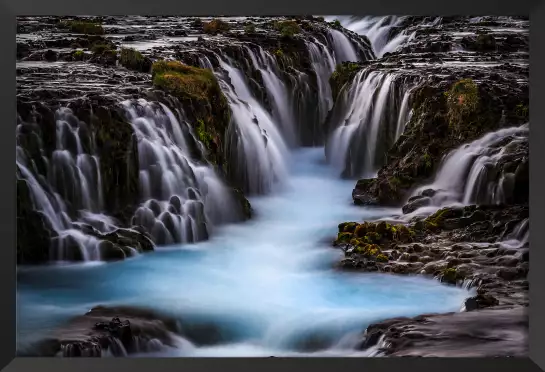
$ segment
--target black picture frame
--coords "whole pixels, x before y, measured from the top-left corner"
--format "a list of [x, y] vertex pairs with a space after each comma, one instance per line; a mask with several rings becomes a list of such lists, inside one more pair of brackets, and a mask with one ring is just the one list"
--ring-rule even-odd
[[[0, 308], [4, 325], [0, 334], [4, 346], [0, 348], [0, 365], [4, 371], [81, 371], [104, 372], [125, 369], [135, 372], [140, 371], [222, 371], [231, 370], [268, 371], [306, 369], [317, 371], [339, 369], [346, 371], [388, 371], [455, 372], [475, 370], [501, 372], [506, 371], [545, 371], [544, 300], [545, 270], [541, 268], [545, 263], [545, 248], [541, 248], [541, 234], [545, 232], [541, 227], [545, 226], [545, 173], [539, 159], [545, 159], [545, 119], [545, 55], [545, 32], [545, 3], [537, 0], [465, 0], [447, 1], [425, 0], [384, 0], [371, 2], [342, 0], [330, 1], [304, 1], [278, 0], [267, 2], [240, 0], [177, 1], [173, 0], [95, 0], [91, 2], [67, 0], [2, 0], [0, 7], [1, 66], [0, 71], [0, 115], [2, 119], [0, 145], [2, 169], [0, 201], [1, 218], [0, 229], [0, 275], [4, 277], [0, 282], [0, 294], [3, 304]], [[58, 358], [15, 358], [16, 320], [16, 270], [15, 247], [16, 228], [15, 213], [15, 126], [9, 122], [15, 120], [16, 110], [15, 92], [16, 82], [14, 75], [16, 15], [53, 15], [169, 14], [194, 15], [334, 14], [397, 15], [530, 15], [530, 108], [531, 127], [530, 146], [531, 158], [537, 160], [530, 163], [531, 180], [530, 195], [530, 222], [534, 228], [530, 237], [532, 249], [530, 277], [530, 327], [529, 338], [530, 352], [528, 358], [311, 358], [165, 358], [161, 359], [143, 358], [66, 359]]]

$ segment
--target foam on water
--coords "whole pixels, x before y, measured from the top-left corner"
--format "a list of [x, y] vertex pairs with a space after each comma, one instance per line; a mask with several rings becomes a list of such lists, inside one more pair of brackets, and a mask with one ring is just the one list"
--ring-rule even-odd
[[281, 191], [251, 200], [257, 216], [250, 223], [222, 226], [210, 241], [188, 246], [173, 246], [120, 262], [96, 266], [44, 267], [18, 270], [18, 346], [22, 345], [63, 322], [70, 316], [83, 315], [91, 306], [114, 304], [146, 306], [178, 318], [185, 324], [212, 324], [220, 330], [225, 342], [207, 347], [195, 347], [185, 342], [181, 347], [161, 351], [159, 356], [362, 356], [354, 351], [355, 342], [370, 322], [394, 316], [409, 316], [429, 312], [458, 311], [469, 293], [463, 289], [444, 286], [435, 281], [417, 277], [401, 277], [390, 275], [345, 273], [332, 269], [332, 264], [342, 258], [342, 252], [331, 248], [329, 243], [335, 234], [339, 222], [392, 215], [396, 211], [385, 209], [370, 210], [354, 207], [349, 199], [352, 182], [339, 180], [334, 177], [335, 173], [325, 166], [322, 149], [309, 149], [295, 152], [286, 185]]

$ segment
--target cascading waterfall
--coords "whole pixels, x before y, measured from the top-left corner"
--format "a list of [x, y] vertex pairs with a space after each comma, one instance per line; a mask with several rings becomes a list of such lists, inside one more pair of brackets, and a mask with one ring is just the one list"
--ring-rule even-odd
[[[273, 118], [252, 94], [241, 70], [235, 67], [233, 63], [216, 55], [221, 70], [215, 71], [223, 91], [228, 101], [232, 114], [232, 122], [228, 130], [227, 151], [231, 164], [237, 164], [234, 177], [243, 185], [246, 192], [256, 194], [268, 193], [278, 181], [285, 178], [288, 152], [288, 146]], [[204, 56], [200, 61], [204, 67], [213, 69], [213, 64]]]
[[[214, 223], [231, 222], [237, 218], [235, 205], [228, 191], [208, 164], [195, 164], [188, 153], [188, 146], [185, 136], [192, 136], [190, 126], [184, 121], [184, 129], [173, 112], [163, 104], [154, 104], [141, 99], [136, 102], [128, 101], [122, 102], [138, 139], [138, 149], [140, 169], [140, 193], [143, 203], [134, 214], [132, 224], [144, 227], [152, 236], [157, 244], [189, 243], [199, 241], [207, 238]], [[193, 142], [198, 142], [192, 137]]]
[[[55, 260], [64, 260], [81, 259], [87, 261], [101, 259], [100, 246], [100, 238], [86, 234], [77, 228], [83, 224], [87, 224], [102, 232], [109, 232], [115, 228], [113, 219], [100, 213], [102, 209], [102, 189], [99, 160], [95, 153], [95, 144], [93, 136], [85, 123], [78, 120], [69, 108], [60, 108], [55, 112], [56, 132], [56, 146], [49, 161], [45, 155], [42, 142], [34, 131], [29, 135], [36, 139], [40, 153], [39, 158], [31, 158], [20, 142], [25, 136], [26, 128], [32, 124], [24, 123], [18, 124], [17, 168], [19, 177], [26, 182], [34, 208], [41, 213], [47, 225], [54, 233], [50, 247], [50, 259]], [[45, 166], [40, 172], [35, 161], [41, 161]]]
[[275, 59], [270, 53], [266, 53], [261, 47], [257, 48], [258, 53], [254, 53], [249, 47], [245, 47], [247, 53], [255, 69], [260, 72], [266, 89], [267, 95], [273, 103], [272, 118], [279, 128], [286, 143], [294, 147], [297, 143], [294, 114], [294, 109], [292, 106], [292, 94], [290, 94], [286, 85], [279, 77]]
[[[198, 146], [203, 146], [195, 138], [186, 122], [181, 125], [172, 111], [162, 104], [154, 104], [141, 99], [137, 102], [122, 102], [137, 136], [140, 171], [140, 195], [142, 203], [133, 216], [132, 224], [140, 226], [150, 234], [156, 244], [189, 243], [206, 239], [215, 225], [239, 220], [240, 207], [236, 205], [231, 192], [221, 181], [209, 165], [195, 163], [188, 154], [188, 137]], [[48, 230], [52, 232], [49, 258], [53, 261], [97, 261], [103, 258], [104, 250], [112, 246], [103, 246], [102, 234], [119, 231], [119, 222], [104, 213], [100, 161], [97, 155], [93, 132], [67, 108], [60, 108], [55, 113], [56, 128], [55, 147], [48, 160], [41, 140], [32, 124], [20, 123], [17, 128], [18, 136], [17, 159], [18, 179], [24, 181], [34, 207], [41, 215]], [[124, 253], [137, 254], [137, 249], [128, 246]], [[39, 150], [39, 154], [31, 156], [26, 147]]]
[[516, 225], [510, 233], [505, 236], [504, 240], [501, 242], [503, 246], [506, 246], [512, 248], [521, 248], [527, 246], [529, 242], [529, 220], [530, 219], [526, 218]]
[[335, 52], [336, 62], [338, 64], [342, 62], [355, 62], [359, 60], [354, 47], [349, 39], [341, 32], [337, 30], [331, 28], [330, 33], [333, 42], [332, 43]]
[[334, 71], [336, 66], [336, 60], [329, 52], [326, 46], [315, 39], [311, 42], [307, 44], [309, 51], [311, 61], [316, 74], [319, 100], [318, 107], [318, 117], [319, 123], [323, 123], [325, 120], [329, 111], [333, 105], [333, 99], [329, 82], [329, 78]]
[[328, 161], [341, 171], [344, 177], [370, 177], [382, 163], [385, 151], [398, 139], [410, 117], [409, 101], [411, 92], [415, 88], [418, 81], [408, 75], [393, 71], [389, 72], [373, 71], [365, 69], [358, 72], [352, 84], [343, 90], [334, 109], [330, 125], [332, 132], [326, 146], [326, 154]]
[[464, 205], [473, 204], [501, 204], [506, 202], [513, 192], [514, 173], [510, 171], [502, 171], [500, 166], [516, 155], [517, 146], [527, 144], [530, 125], [526, 124], [522, 126], [507, 128], [492, 132], [468, 144], [465, 144], [449, 153], [444, 159], [432, 183], [422, 186], [415, 190], [409, 199], [409, 203], [417, 201], [420, 207], [411, 214], [431, 213], [444, 206], [460, 204]]
[[[396, 51], [403, 45], [414, 39], [416, 32], [407, 29], [403, 29], [403, 23], [408, 16], [367, 16], [363, 17], [347, 16], [342, 16], [334, 17], [332, 16], [325, 19], [331, 21], [338, 19], [345, 28], [358, 34], [367, 36], [372, 44], [375, 55], [380, 58], [386, 53], [391, 53]], [[418, 28], [429, 26], [435, 26], [441, 22], [441, 17], [434, 17], [429, 20], [425, 20], [418, 25]]]

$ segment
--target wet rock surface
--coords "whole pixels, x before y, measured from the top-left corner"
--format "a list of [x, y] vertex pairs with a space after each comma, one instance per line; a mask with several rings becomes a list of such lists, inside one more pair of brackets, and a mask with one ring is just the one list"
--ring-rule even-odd
[[177, 321], [161, 316], [145, 309], [126, 307], [109, 307], [97, 306], [84, 315], [73, 319], [65, 325], [53, 331], [51, 336], [33, 345], [26, 351], [21, 352], [22, 356], [51, 356], [74, 357], [101, 357], [106, 356], [121, 357], [137, 353], [157, 351], [165, 347], [176, 347], [174, 336], [178, 329]]
[[[339, 225], [339, 234], [334, 244], [345, 251], [345, 257], [338, 265], [339, 269], [434, 277], [447, 285], [463, 286], [475, 292], [461, 306], [461, 313], [423, 315], [415, 318], [388, 319], [369, 326], [360, 345], [361, 349], [374, 348], [381, 356], [453, 356], [466, 357], [525, 356], [528, 352], [528, 263], [529, 255], [528, 232], [528, 134], [522, 126], [519, 133], [495, 142], [481, 154], [483, 167], [469, 199], [473, 205], [432, 209], [445, 190], [425, 187], [444, 163], [445, 156], [456, 148], [460, 149], [487, 134], [503, 128], [520, 126], [528, 122], [528, 20], [514, 17], [443, 17], [439, 19], [420, 17], [405, 17], [398, 30], [393, 29], [390, 39], [403, 32], [410, 36], [403, 46], [393, 53], [386, 53], [380, 60], [346, 66], [344, 79], [332, 80], [332, 89], [340, 92], [334, 106], [348, 105], [342, 99], [344, 91], [348, 91], [359, 74], [373, 72], [401, 76], [405, 73], [420, 76], [412, 82], [409, 103], [412, 113], [400, 137], [382, 149], [386, 154], [375, 178], [359, 179], [352, 193], [354, 204], [366, 206], [402, 206], [403, 217], [395, 217], [387, 222], [347, 222]], [[353, 177], [356, 162], [348, 158], [344, 174]], [[407, 80], [393, 79], [401, 87]], [[492, 191], [501, 189], [501, 196]]]
[[[442, 18], [426, 24], [424, 17], [406, 17], [403, 32], [411, 36], [400, 49], [377, 60], [358, 64], [352, 63], [342, 68], [338, 67], [336, 73], [344, 78], [331, 80], [332, 91], [339, 91], [329, 119], [329, 128], [340, 119], [334, 115], [337, 111], [344, 112], [351, 105], [343, 97], [356, 81], [355, 77], [362, 73], [369, 75], [373, 73], [386, 74], [392, 77], [392, 83], [398, 91], [411, 90], [408, 106], [412, 109], [412, 115], [398, 139], [393, 141], [385, 134], [378, 133], [376, 163], [379, 172], [376, 178], [360, 180], [354, 189], [353, 198], [356, 204], [370, 205], [375, 201], [381, 204], [398, 205], [410, 189], [432, 176], [446, 153], [462, 144], [470, 142], [494, 130], [523, 124], [529, 121], [528, 110], [528, 21], [509, 17], [485, 21], [486, 17], [456, 17], [452, 19]], [[449, 102], [448, 94], [457, 90], [461, 81], [472, 81], [477, 88], [475, 106], [463, 118], [453, 115], [461, 104]], [[361, 166], [367, 156], [359, 150], [355, 139], [349, 152], [359, 154], [355, 159], [347, 158], [343, 174], [349, 177], [361, 176], [355, 169]], [[446, 43], [448, 48], [432, 48], [437, 42]], [[472, 39], [479, 40], [483, 47], [475, 47]], [[392, 132], [387, 125], [382, 125], [381, 130]], [[403, 78], [407, 74], [411, 79]]]
[[[269, 110], [273, 108], [265, 88], [263, 72], [247, 61], [256, 56], [264, 57], [264, 51], [273, 58], [282, 78], [298, 98], [296, 112], [301, 125], [299, 130], [302, 138], [310, 144], [323, 143], [325, 134], [319, 126], [323, 113], [317, 113], [318, 80], [307, 43], [314, 40], [332, 51], [332, 31], [342, 33], [353, 45], [357, 54], [364, 59], [374, 58], [368, 39], [314, 17], [260, 17], [219, 19], [182, 17], [48, 17], [17, 17], [17, 97], [20, 150], [37, 180], [50, 177], [48, 165], [59, 145], [55, 133], [58, 119], [57, 110], [66, 106], [77, 119], [71, 119], [70, 126], [84, 126], [89, 136], [82, 145], [84, 154], [99, 156], [104, 210], [111, 215], [122, 231], [127, 231], [139, 206], [139, 152], [135, 132], [119, 102], [144, 98], [180, 111], [195, 133], [186, 144], [195, 162], [210, 164], [232, 189], [243, 219], [251, 217], [251, 206], [246, 198], [248, 181], [235, 170], [240, 167], [231, 122], [231, 114], [221, 91], [204, 95], [199, 100], [181, 95], [154, 80], [151, 67], [154, 62], [165, 59], [176, 60], [190, 66], [201, 67], [209, 63], [216, 69], [219, 63], [218, 56], [228, 59], [250, 77], [250, 88]], [[149, 250], [147, 237], [135, 239], [129, 247], [127, 237], [111, 239], [103, 232], [89, 235], [104, 240], [99, 249], [107, 259], [120, 259], [131, 252]], [[39, 263], [51, 258], [51, 251], [59, 250], [45, 243], [31, 245], [21, 236], [20, 263]], [[43, 224], [39, 215], [23, 218], [33, 213], [30, 208], [18, 215], [23, 231], [30, 229], [44, 232], [38, 235], [53, 240], [54, 228]], [[52, 187], [46, 192], [60, 194], [66, 204], [67, 216], [77, 220], [82, 198], [64, 184], [61, 190]], [[79, 260], [82, 256], [72, 238], [68, 238], [71, 253], [63, 253], [67, 258]], [[77, 156], [77, 141], [69, 135], [67, 141], [72, 141], [72, 156]], [[19, 204], [33, 205], [31, 201], [23, 197]], [[155, 243], [160, 244], [169, 239], [159, 237]]]
[[383, 222], [347, 223], [339, 225], [339, 234], [335, 244], [344, 250], [346, 257], [338, 266], [347, 269], [398, 274], [419, 274], [434, 277], [446, 284], [460, 285], [476, 289], [477, 295], [467, 303], [467, 311], [495, 305], [528, 305], [528, 259], [529, 247], [525, 230], [519, 227], [526, 226], [529, 215], [527, 206], [502, 207], [498, 206], [470, 206], [457, 208], [445, 208], [426, 218], [407, 225]]
[[378, 353], [386, 356], [447, 357], [525, 357], [528, 353], [528, 319], [527, 308], [520, 307], [514, 308], [507, 307], [494, 310], [485, 310], [477, 312], [471, 312], [423, 315], [413, 318], [404, 318], [392, 319], [374, 324], [369, 326], [360, 347], [364, 349], [373, 346], [377, 347]]

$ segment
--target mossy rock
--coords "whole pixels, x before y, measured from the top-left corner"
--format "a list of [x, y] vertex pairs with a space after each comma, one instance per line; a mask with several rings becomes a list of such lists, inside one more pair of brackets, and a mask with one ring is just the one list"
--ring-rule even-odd
[[480, 97], [478, 87], [472, 79], [464, 79], [453, 84], [450, 90], [446, 92], [448, 113], [447, 112], [450, 127], [459, 132], [478, 110]]
[[106, 43], [106, 44], [97, 43], [92, 45], [91, 50], [95, 55], [102, 55], [106, 54], [115, 53], [115, 49], [116, 49], [115, 45], [110, 44]]
[[335, 28], [341, 28], [342, 26], [341, 22], [337, 19], [336, 19], [332, 22], [331, 23], [334, 27]]
[[408, 243], [413, 241], [417, 233], [404, 225], [393, 225], [383, 221], [377, 223], [364, 222], [360, 224], [353, 222], [347, 222], [339, 224], [338, 229], [339, 231], [337, 239], [334, 243], [348, 243], [354, 246], [377, 245], [381, 245], [398, 242], [401, 243]]
[[73, 60], [78, 61], [82, 61], [85, 57], [85, 52], [81, 50], [77, 50], [72, 53], [72, 56]]
[[389, 261], [388, 257], [387, 256], [383, 254], [379, 254], [376, 258], [377, 263], [378, 262], [382, 262], [385, 263]]
[[462, 280], [463, 276], [456, 269], [451, 267], [452, 268], [447, 268], [442, 271], [441, 276], [441, 281], [447, 283], [452, 284], [456, 284], [458, 280]]
[[102, 35], [105, 33], [103, 28], [101, 24], [87, 21], [71, 20], [73, 21], [64, 21], [59, 23], [59, 27], [61, 28], [70, 30], [71, 32], [92, 35]]
[[355, 253], [360, 254], [367, 258], [371, 259], [376, 260], [376, 258], [382, 254], [382, 251], [379, 245], [375, 244], [369, 244], [363, 243], [356, 246], [353, 251]]
[[345, 84], [352, 81], [358, 71], [362, 70], [362, 65], [354, 62], [344, 62], [337, 65], [329, 80], [329, 83], [331, 87], [333, 97], [336, 98]]
[[349, 243], [352, 237], [352, 233], [346, 232], [340, 232], [339, 234], [338, 232], [337, 238], [335, 242], [336, 244], [343, 243]]
[[350, 233], [354, 232], [356, 228], [358, 225], [358, 223], [354, 222], [345, 222], [340, 224], [339, 223], [338, 228], [339, 232], [350, 232]]
[[255, 34], [256, 32], [256, 28], [254, 24], [252, 23], [248, 23], [250, 24], [246, 24], [244, 28], [244, 33], [247, 34]]
[[203, 24], [203, 31], [207, 34], [211, 34], [213, 35], [229, 31], [230, 27], [228, 23], [219, 19], [214, 19], [209, 22]]
[[284, 21], [279, 21], [275, 23], [274, 22], [274, 27], [279, 33], [280, 31], [281, 36], [287, 38], [291, 38], [297, 34], [301, 33], [302, 29], [296, 21], [292, 20], [286, 20]]
[[[437, 230], [444, 227], [445, 221], [449, 219], [461, 218], [464, 214], [464, 210], [459, 208], [451, 208], [447, 207], [439, 210], [433, 214], [427, 217], [423, 222], [424, 228], [433, 231]], [[420, 224], [419, 228], [422, 226]]]
[[152, 64], [150, 59], [142, 55], [141, 52], [131, 48], [122, 48], [120, 52], [119, 63], [123, 66], [129, 69], [142, 72], [149, 72], [151, 68]]
[[212, 71], [208, 69], [204, 69], [186, 65], [177, 61], [163, 61], [154, 62], [152, 69], [153, 84], [158, 87], [167, 91], [177, 97], [183, 99], [189, 99], [206, 100], [210, 96], [221, 92], [219, 85]]
[[229, 182], [230, 169], [226, 161], [225, 150], [223, 146], [226, 130], [230, 123], [230, 111], [227, 100], [222, 91], [215, 75], [210, 69], [204, 69], [184, 64], [178, 61], [161, 60], [152, 64], [152, 78], [154, 86], [178, 99], [182, 106], [199, 139], [204, 145], [207, 151], [206, 158], [219, 168], [220, 172], [227, 176]]

